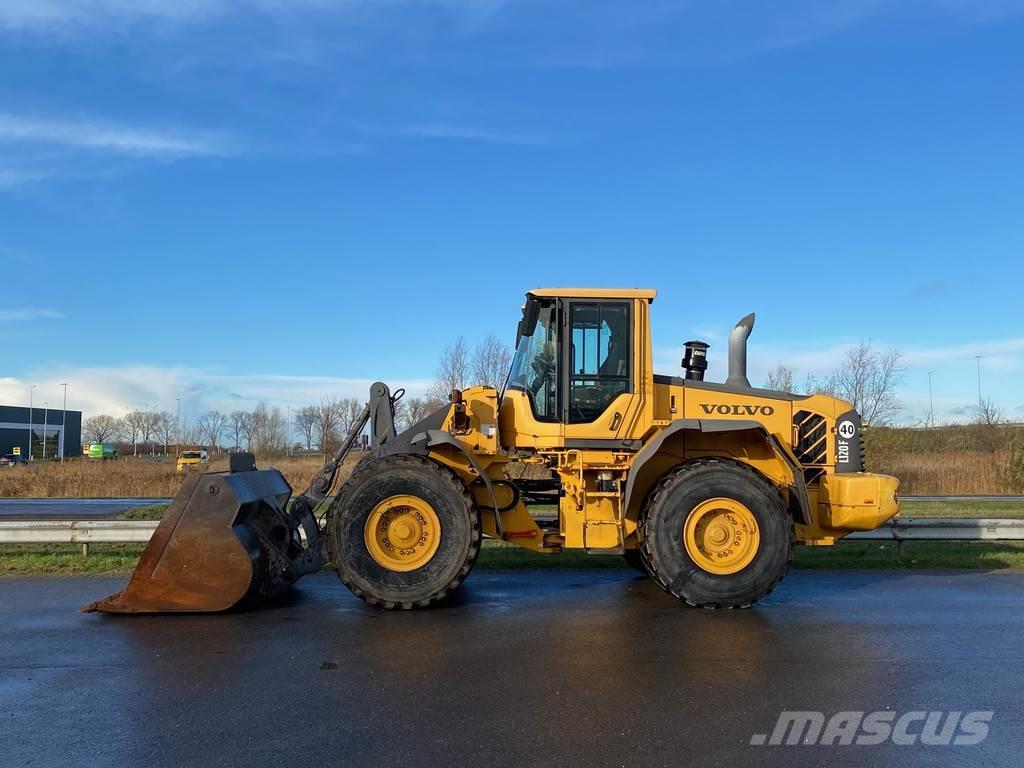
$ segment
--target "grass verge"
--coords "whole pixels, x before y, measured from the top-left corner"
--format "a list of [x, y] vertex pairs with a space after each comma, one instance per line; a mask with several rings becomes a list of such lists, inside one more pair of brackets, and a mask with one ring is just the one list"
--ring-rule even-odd
[[948, 542], [920, 541], [904, 543], [902, 550], [893, 542], [850, 541], [841, 543], [833, 547], [799, 547], [797, 551], [793, 567], [807, 569], [929, 569], [1007, 570], [1024, 570], [1024, 542]]
[[96, 575], [127, 576], [132, 572], [143, 548], [137, 545], [92, 544], [89, 556], [83, 556], [79, 545], [0, 545], [0, 576], [11, 577], [49, 575]]
[[942, 502], [924, 502], [902, 501], [900, 505], [900, 518], [1024, 518], [1024, 503], [1017, 501]]
[[151, 505], [130, 509], [124, 512], [122, 516], [124, 520], [145, 521], [156, 521], [161, 520], [166, 510], [168, 505], [160, 504], [155, 505]]

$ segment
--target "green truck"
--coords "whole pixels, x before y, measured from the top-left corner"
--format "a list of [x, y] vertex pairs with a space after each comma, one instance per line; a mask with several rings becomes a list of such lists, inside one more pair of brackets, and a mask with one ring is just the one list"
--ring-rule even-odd
[[117, 451], [114, 445], [107, 444], [89, 444], [87, 454], [88, 458], [97, 460], [114, 459], [117, 457]]

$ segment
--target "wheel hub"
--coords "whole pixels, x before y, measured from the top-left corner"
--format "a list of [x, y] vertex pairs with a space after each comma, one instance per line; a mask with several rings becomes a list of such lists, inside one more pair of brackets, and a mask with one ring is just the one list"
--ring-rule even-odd
[[756, 519], [747, 507], [736, 500], [724, 498], [713, 498], [698, 504], [687, 517], [683, 531], [683, 542], [688, 555], [702, 569], [715, 575], [726, 575], [739, 572], [753, 560], [759, 548], [760, 536]]
[[427, 564], [433, 557], [439, 546], [441, 529], [439, 520], [431, 505], [422, 499], [409, 495], [400, 495], [387, 498], [376, 505], [368, 517], [364, 529], [364, 539], [368, 552], [376, 563], [391, 571], [404, 572], [415, 570]]

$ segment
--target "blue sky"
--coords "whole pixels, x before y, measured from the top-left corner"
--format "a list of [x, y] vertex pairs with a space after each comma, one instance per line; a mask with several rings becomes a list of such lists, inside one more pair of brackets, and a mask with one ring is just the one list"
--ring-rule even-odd
[[1013, 418], [1024, 421], [1024, 326], [1020, 306], [1024, 236], [1024, 3], [999, 0], [740, 2], [503, 2], [499, 0], [80, 0], [4, 0], [0, 16], [0, 401], [59, 398], [59, 382], [70, 381], [70, 405], [93, 413], [145, 406], [230, 409], [262, 399], [283, 406], [363, 393], [377, 377], [419, 393], [431, 380], [439, 350], [461, 332], [472, 342], [491, 332], [511, 340], [523, 293], [528, 287], [571, 284], [656, 287], [654, 347], [661, 372], [677, 372], [682, 342], [696, 336], [712, 342], [712, 376], [722, 376], [729, 326], [750, 310], [759, 314], [749, 353], [755, 382], [779, 360], [797, 369], [797, 379], [827, 372], [861, 337], [904, 352], [903, 421], [915, 422], [928, 413], [927, 371], [933, 371], [937, 417], [966, 420], [977, 397], [976, 354], [982, 358], [983, 389]]

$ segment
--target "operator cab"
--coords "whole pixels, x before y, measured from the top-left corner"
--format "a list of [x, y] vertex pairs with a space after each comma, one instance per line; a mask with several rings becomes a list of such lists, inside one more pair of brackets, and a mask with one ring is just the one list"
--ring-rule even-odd
[[654, 290], [586, 289], [542, 289], [528, 292], [517, 334], [516, 352], [503, 396], [501, 421], [503, 434], [517, 432], [516, 445], [533, 436], [541, 439], [536, 447], [558, 447], [563, 444], [554, 438], [571, 438], [575, 430], [569, 425], [586, 425], [586, 435], [607, 434], [608, 439], [617, 438], [631, 410], [645, 371], [639, 361], [649, 359], [648, 306], [655, 296]]

